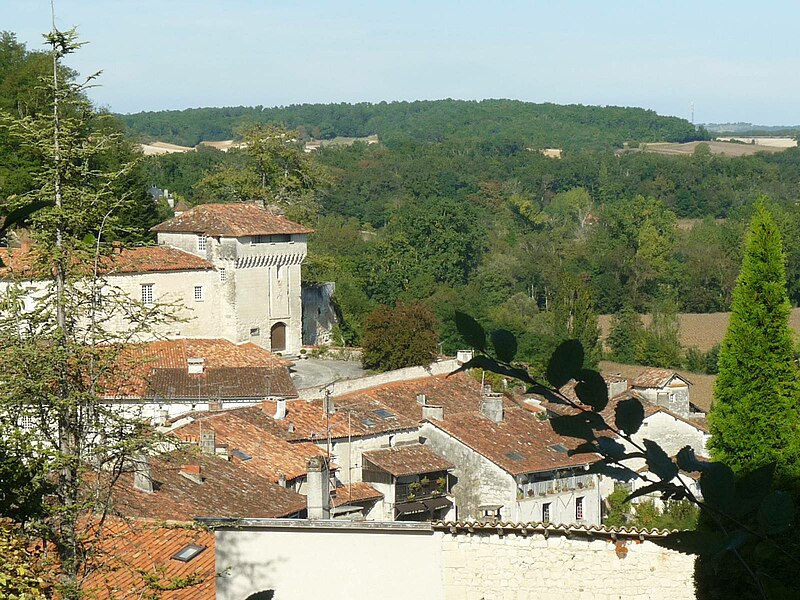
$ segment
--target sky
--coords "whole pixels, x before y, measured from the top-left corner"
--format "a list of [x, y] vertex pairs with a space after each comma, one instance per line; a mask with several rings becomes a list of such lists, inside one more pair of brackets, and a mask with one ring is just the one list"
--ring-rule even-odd
[[[102, 69], [101, 85], [89, 93], [97, 104], [119, 113], [211, 106], [275, 106], [303, 103], [358, 102], [450, 98], [469, 99], [504, 98], [564, 104], [638, 106], [689, 119], [697, 123], [746, 122], [768, 125], [800, 125], [800, 47], [797, 42], [800, 1], [562, 0], [459, 0], [55, 0], [57, 28], [75, 27], [87, 45], [66, 62], [85, 76]], [[50, 0], [0, 0], [0, 30], [11, 31], [31, 49], [41, 49], [41, 34], [51, 29]]]

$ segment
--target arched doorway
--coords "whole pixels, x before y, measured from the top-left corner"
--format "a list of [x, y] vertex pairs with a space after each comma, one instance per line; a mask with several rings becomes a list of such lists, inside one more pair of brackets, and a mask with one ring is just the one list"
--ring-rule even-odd
[[283, 323], [277, 323], [272, 326], [270, 333], [270, 349], [273, 351], [286, 351], [286, 325]]

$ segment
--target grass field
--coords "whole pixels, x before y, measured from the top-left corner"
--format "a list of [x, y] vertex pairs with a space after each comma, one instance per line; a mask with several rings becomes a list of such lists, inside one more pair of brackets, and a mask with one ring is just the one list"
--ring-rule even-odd
[[651, 143], [641, 144], [639, 151], [668, 155], [689, 155], [693, 154], [699, 144], [706, 144], [712, 154], [720, 154], [733, 157], [750, 155], [760, 152], [783, 152], [785, 148], [772, 146], [715, 141], [705, 142], [694, 141], [686, 143]]

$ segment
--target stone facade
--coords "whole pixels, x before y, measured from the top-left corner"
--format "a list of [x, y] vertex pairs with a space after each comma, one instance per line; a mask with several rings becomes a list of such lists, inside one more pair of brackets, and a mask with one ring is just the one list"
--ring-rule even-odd
[[303, 328], [302, 336], [304, 345], [319, 346], [333, 344], [332, 330], [337, 321], [332, 301], [335, 290], [335, 283], [310, 284], [303, 285], [302, 292]]

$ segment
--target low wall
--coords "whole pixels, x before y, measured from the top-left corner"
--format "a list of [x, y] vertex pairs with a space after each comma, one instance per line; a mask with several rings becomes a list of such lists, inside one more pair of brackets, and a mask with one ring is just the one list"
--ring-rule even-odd
[[445, 374], [454, 371], [462, 365], [453, 358], [435, 362], [426, 367], [418, 366], [395, 370], [350, 380], [337, 381], [331, 384], [298, 390], [299, 397], [303, 399], [317, 399], [322, 397], [325, 390], [329, 390], [333, 397], [389, 383]]
[[252, 593], [274, 591], [276, 600], [301, 600], [315, 597], [363, 599], [406, 600], [410, 597], [428, 600], [510, 600], [574, 598], [578, 600], [687, 600], [695, 598], [692, 581], [694, 557], [660, 547], [654, 541], [660, 534], [643, 534], [599, 528], [545, 526], [532, 524], [452, 523], [394, 523], [254, 519], [216, 526], [216, 568], [222, 573], [217, 582], [217, 600], [246, 600]]

